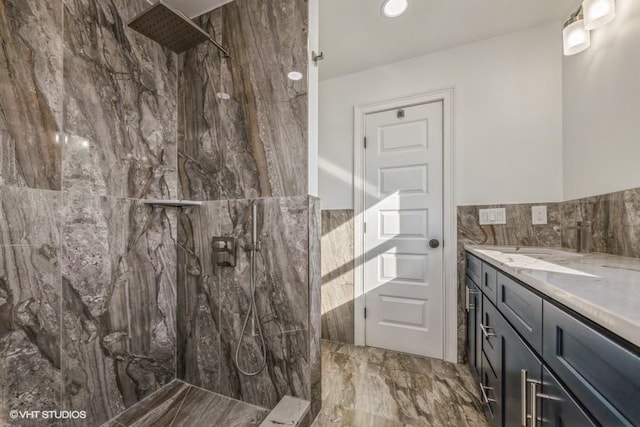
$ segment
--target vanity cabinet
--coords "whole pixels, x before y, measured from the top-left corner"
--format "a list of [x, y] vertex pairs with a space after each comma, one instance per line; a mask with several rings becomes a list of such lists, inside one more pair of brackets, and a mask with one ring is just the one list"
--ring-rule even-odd
[[[483, 403], [491, 426], [558, 426], [640, 426], [640, 356], [636, 349], [623, 346], [616, 338], [596, 329], [581, 319], [494, 266], [481, 260], [479, 265], [474, 261], [465, 265], [473, 265], [475, 274], [465, 277], [469, 299], [468, 317], [469, 362], [472, 372], [477, 375]], [[493, 290], [483, 282], [488, 277], [495, 277], [496, 285]], [[480, 284], [472, 279], [479, 276]]]

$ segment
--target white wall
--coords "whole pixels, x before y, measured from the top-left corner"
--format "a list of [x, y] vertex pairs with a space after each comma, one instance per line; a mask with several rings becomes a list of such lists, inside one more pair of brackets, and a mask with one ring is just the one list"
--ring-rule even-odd
[[592, 32], [592, 46], [583, 53], [564, 59], [563, 81], [564, 88], [564, 196], [566, 200], [640, 187], [640, 0], [617, 0], [617, 18], [605, 27]]
[[478, 204], [561, 201], [562, 195], [562, 84], [561, 23], [551, 23], [514, 33], [346, 76], [320, 82], [320, 164], [319, 189], [323, 209], [347, 209], [353, 207], [353, 106], [451, 87], [455, 88], [456, 199], [459, 205]]

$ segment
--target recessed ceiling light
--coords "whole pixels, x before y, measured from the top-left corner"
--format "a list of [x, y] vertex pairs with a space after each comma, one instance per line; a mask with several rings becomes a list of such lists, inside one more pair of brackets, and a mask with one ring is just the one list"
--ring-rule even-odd
[[397, 17], [401, 15], [407, 10], [408, 6], [408, 0], [385, 0], [382, 7], [382, 12], [384, 16], [388, 17], [393, 18]]
[[301, 80], [303, 77], [302, 73], [301, 73], [297, 71], [293, 71], [289, 73], [288, 72], [288, 77], [290, 80], [297, 81]]

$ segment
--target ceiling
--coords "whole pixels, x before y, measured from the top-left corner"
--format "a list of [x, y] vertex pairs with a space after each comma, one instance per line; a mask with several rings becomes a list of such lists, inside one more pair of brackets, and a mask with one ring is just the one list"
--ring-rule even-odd
[[320, 79], [324, 80], [445, 49], [471, 42], [566, 18], [579, 6], [581, 0], [409, 0], [409, 8], [405, 14], [397, 18], [384, 18], [381, 13], [382, 0], [320, 0], [320, 46], [326, 58], [320, 65]]

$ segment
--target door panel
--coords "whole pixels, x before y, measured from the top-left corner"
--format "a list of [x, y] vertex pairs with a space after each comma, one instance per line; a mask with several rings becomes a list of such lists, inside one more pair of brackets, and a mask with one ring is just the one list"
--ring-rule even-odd
[[[536, 395], [540, 390], [539, 385], [542, 373], [542, 363], [537, 357], [525, 344], [514, 330], [502, 317], [501, 325], [496, 328], [496, 333], [500, 335], [503, 366], [502, 371], [504, 387], [504, 426], [515, 426], [532, 425], [529, 417], [533, 414], [533, 407], [534, 401], [532, 390], [532, 382], [536, 382]], [[536, 402], [536, 418], [540, 417], [538, 404]], [[521, 421], [529, 419], [526, 424]]]
[[366, 115], [365, 186], [365, 284], [367, 316], [366, 321], [366, 345], [437, 358], [443, 358], [443, 303], [442, 246], [432, 249], [428, 244], [430, 239], [442, 240], [442, 206], [443, 198], [442, 157], [443, 153], [442, 102], [404, 108], [404, 117], [400, 117], [396, 110]]

